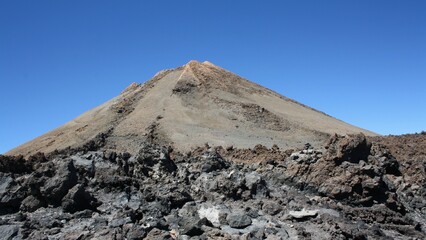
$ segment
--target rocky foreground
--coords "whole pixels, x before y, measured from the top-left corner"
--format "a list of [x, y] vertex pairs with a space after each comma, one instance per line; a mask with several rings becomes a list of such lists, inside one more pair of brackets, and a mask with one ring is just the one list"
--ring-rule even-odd
[[[419, 136], [424, 140], [415, 142], [409, 139], [400, 145], [376, 139], [370, 140], [362, 135], [348, 137], [333, 136], [323, 149], [313, 149], [308, 145], [303, 149], [283, 152], [276, 147], [270, 149], [260, 146], [250, 150], [211, 148], [206, 146], [184, 154], [175, 152], [170, 148], [149, 144], [142, 145], [138, 154], [121, 153], [102, 149], [102, 141], [92, 141], [81, 148], [56, 152], [46, 156], [40, 153], [25, 159], [21, 157], [0, 156], [0, 239], [7, 239], [426, 239], [426, 158], [421, 151], [403, 155], [404, 148], [417, 147], [425, 142], [426, 136]], [[246, 162], [231, 161], [242, 157], [248, 157]]]

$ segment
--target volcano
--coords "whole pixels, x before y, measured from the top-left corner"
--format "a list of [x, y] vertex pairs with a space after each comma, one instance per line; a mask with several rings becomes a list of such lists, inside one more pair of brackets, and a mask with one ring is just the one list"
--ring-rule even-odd
[[372, 132], [353, 126], [247, 80], [209, 62], [192, 61], [178, 68], [160, 71], [150, 80], [142, 84], [133, 83], [116, 97], [70, 121], [62, 126], [16, 148], [5, 154], [12, 155], [20, 155], [28, 156], [38, 152], [48, 153], [57, 150], [78, 147], [102, 135], [103, 148], [135, 154], [139, 149], [141, 144], [148, 141], [163, 145], [168, 145], [180, 151], [188, 151], [204, 143], [214, 146], [232, 146], [238, 148], [251, 148], [258, 144], [269, 147], [276, 145], [283, 149], [300, 147], [307, 143], [314, 146], [323, 144], [333, 133], [342, 135], [360, 133], [367, 135], [377, 135]]
[[193, 61], [175, 69], [161, 71], [144, 84], [133, 83], [118, 96], [58, 128], [0, 156], [0, 239], [259, 239], [426, 239], [426, 133], [397, 136], [381, 136], [345, 123], [242, 78], [211, 63]]

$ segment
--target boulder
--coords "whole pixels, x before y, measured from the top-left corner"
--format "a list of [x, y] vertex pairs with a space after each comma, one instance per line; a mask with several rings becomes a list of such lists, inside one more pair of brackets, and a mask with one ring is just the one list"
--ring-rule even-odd
[[229, 165], [217, 152], [213, 151], [211, 151], [204, 153], [201, 157], [202, 165], [200, 170], [203, 172], [209, 173], [210, 172], [219, 170], [224, 169], [229, 167]]
[[263, 212], [269, 215], [275, 215], [282, 211], [282, 209], [281, 205], [275, 202], [269, 201], [265, 203], [264, 203], [262, 207]]
[[77, 174], [72, 160], [68, 160], [57, 165], [57, 170], [55, 176], [47, 180], [46, 184], [42, 187], [41, 191], [46, 200], [54, 205], [60, 205], [62, 198], [67, 194], [68, 190], [74, 186], [77, 182]]
[[253, 171], [246, 173], [244, 177], [245, 183], [245, 187], [249, 190], [251, 195], [268, 196], [269, 194], [269, 190], [266, 185], [265, 181], [260, 174], [254, 171]]
[[72, 213], [79, 211], [81, 211], [87, 209], [94, 210], [100, 205], [97, 200], [97, 199], [92, 196], [91, 194], [86, 191], [83, 185], [79, 184], [78, 184], [69, 190], [62, 200], [62, 204], [61, 204], [64, 211]]
[[[141, 164], [140, 169], [146, 177], [147, 176], [156, 179], [166, 176], [173, 172], [177, 171], [177, 165], [171, 160], [167, 149], [164, 148], [154, 147], [145, 144], [139, 152], [137, 159], [137, 164]], [[136, 166], [130, 166], [129, 169], [130, 172], [134, 172], [131, 170]]]
[[203, 234], [204, 232], [205, 231], [201, 228], [204, 226], [212, 226], [212, 224], [206, 219], [208, 218], [203, 218], [195, 221], [187, 221], [183, 226], [183, 228], [181, 232], [180, 230], [180, 234], [184, 235], [193, 236], [198, 236]]
[[307, 210], [303, 209], [299, 211], [289, 211], [289, 216], [294, 219], [298, 221], [302, 221], [306, 220], [310, 218], [316, 217], [318, 214], [318, 210]]
[[41, 207], [45, 207], [46, 205], [44, 201], [32, 195], [31, 195], [27, 197], [22, 201], [20, 208], [22, 211], [33, 212], [39, 208]]
[[21, 156], [10, 156], [0, 155], [0, 172], [5, 173], [16, 173], [20, 174], [28, 172], [32, 169], [29, 163]]
[[114, 228], [116, 227], [120, 227], [124, 225], [124, 224], [131, 223], [132, 221], [130, 217], [124, 217], [122, 218], [114, 219], [110, 222], [109, 226]]
[[145, 229], [141, 227], [136, 225], [132, 225], [128, 230], [126, 235], [127, 239], [132, 240], [141, 240], [145, 237], [147, 233]]
[[10, 240], [15, 239], [15, 238], [18, 234], [19, 230], [19, 226], [17, 225], [0, 225], [0, 238], [6, 240]]
[[94, 160], [89, 160], [85, 158], [78, 156], [72, 156], [71, 158], [76, 169], [81, 173], [86, 174], [91, 177], [93, 177], [95, 173], [95, 164]]
[[361, 160], [367, 160], [370, 153], [371, 148], [371, 144], [363, 134], [357, 134], [359, 135], [344, 136], [340, 136], [336, 135], [330, 138], [328, 143], [326, 146], [327, 150], [326, 155], [326, 159], [330, 160], [334, 160], [338, 165], [345, 161], [353, 163], [357, 163]]
[[248, 215], [244, 214], [229, 214], [226, 219], [230, 227], [240, 229], [245, 228], [251, 225], [252, 224], [252, 220], [251, 219]]
[[198, 210], [198, 214], [200, 218], [207, 218], [215, 227], [219, 227], [223, 224], [226, 224], [226, 217], [230, 212], [228, 208], [224, 205], [211, 205], [203, 204]]
[[0, 213], [4, 213], [16, 211], [18, 210], [22, 200], [25, 198], [25, 192], [23, 188], [18, 184], [12, 176], [11, 174], [7, 173], [1, 173], [0, 171]]
[[161, 230], [157, 228], [153, 228], [147, 235], [144, 239], [147, 240], [167, 239], [173, 239], [167, 231]]

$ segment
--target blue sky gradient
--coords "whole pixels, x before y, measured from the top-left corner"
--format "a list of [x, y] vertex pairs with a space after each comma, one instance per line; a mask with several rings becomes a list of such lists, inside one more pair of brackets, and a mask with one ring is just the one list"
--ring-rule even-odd
[[161, 69], [178, 67], [193, 59], [203, 61], [207, 60], [286, 96], [354, 125], [382, 134], [398, 134], [418, 132], [426, 129], [426, 1], [419, 0], [403, 1], [376, 0], [338, 1], [329, 0], [271, 1], [187, 1], [110, 1], [106, 0], [76, 1], [27, 1], [1, 0], [0, 8], [0, 154], [57, 127], [117, 95], [132, 82], [145, 82]]

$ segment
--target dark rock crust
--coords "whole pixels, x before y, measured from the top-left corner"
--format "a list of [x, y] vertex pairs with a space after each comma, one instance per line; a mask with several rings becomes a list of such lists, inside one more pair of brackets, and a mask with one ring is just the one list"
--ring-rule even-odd
[[[164, 147], [148, 143], [142, 146], [136, 155], [104, 149], [103, 135], [79, 149], [69, 149], [46, 156], [40, 153], [25, 159], [21, 157], [0, 156], [0, 237], [6, 239], [274, 239], [426, 239], [426, 159], [424, 151], [426, 135], [401, 136], [401, 144], [397, 144], [398, 138], [368, 138], [363, 135], [341, 137], [336, 135], [331, 137], [324, 149], [312, 149], [308, 143], [304, 149], [283, 152], [275, 146], [271, 149], [259, 145], [255, 149], [213, 148], [206, 146], [184, 154], [175, 152], [169, 147]], [[247, 157], [247, 162], [243, 163], [230, 161], [234, 157]], [[404, 149], [408, 144], [418, 151]]]

